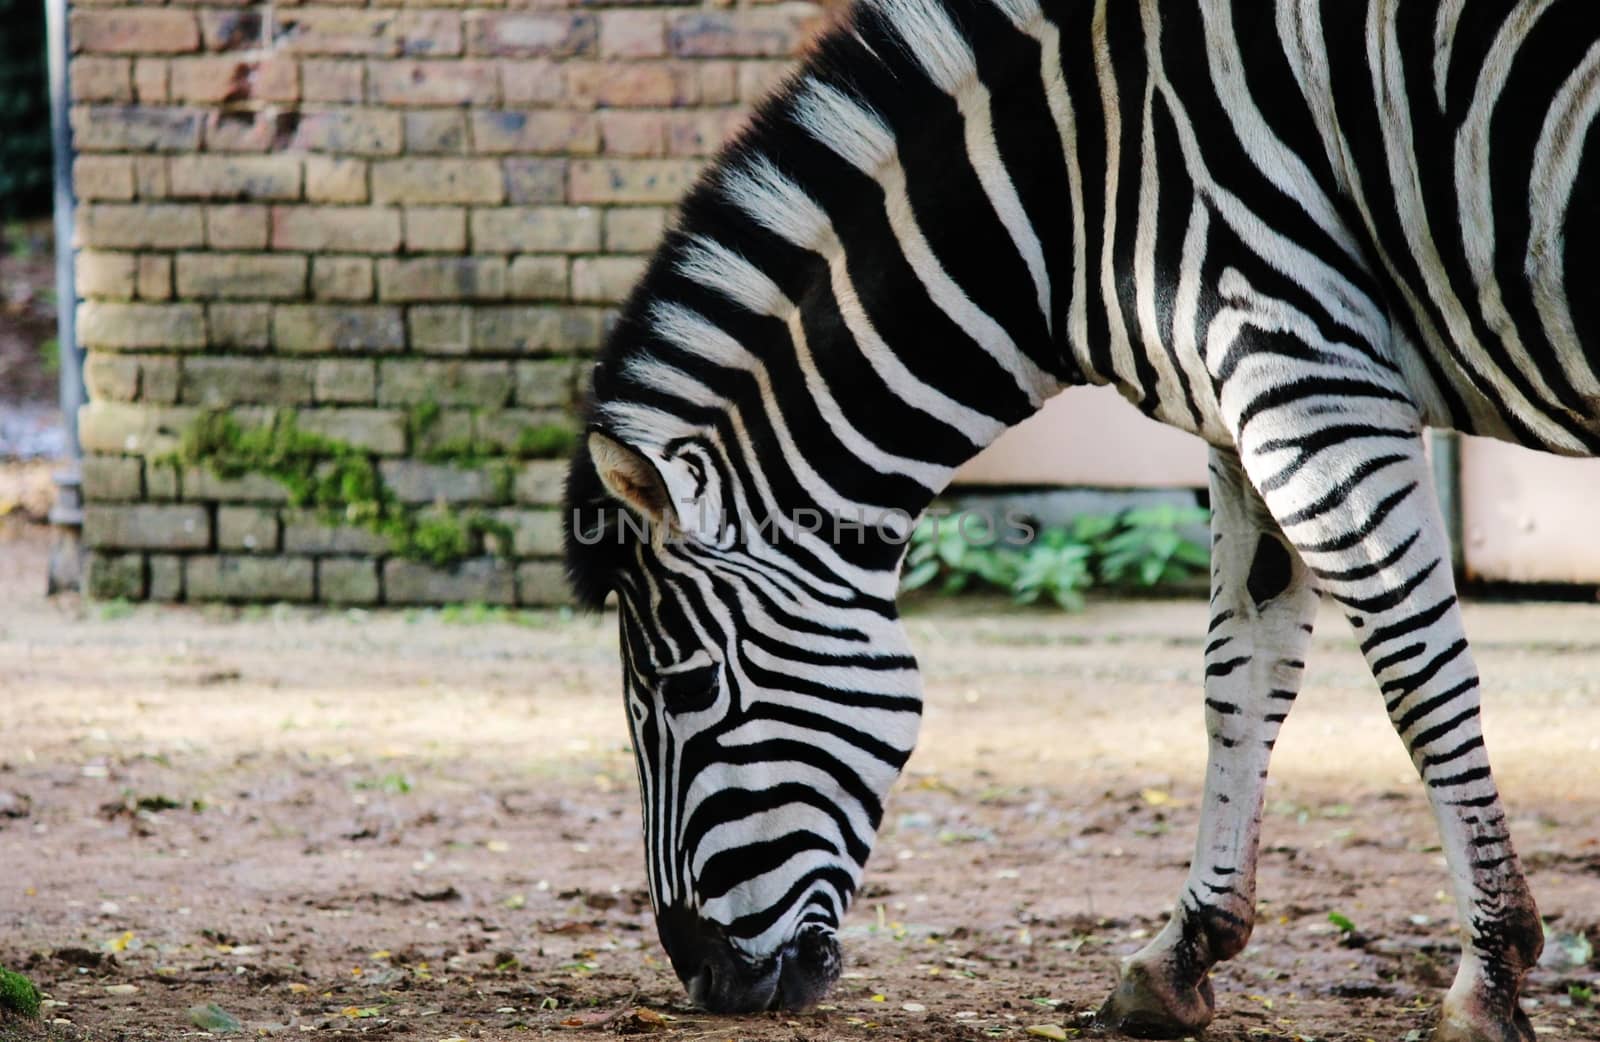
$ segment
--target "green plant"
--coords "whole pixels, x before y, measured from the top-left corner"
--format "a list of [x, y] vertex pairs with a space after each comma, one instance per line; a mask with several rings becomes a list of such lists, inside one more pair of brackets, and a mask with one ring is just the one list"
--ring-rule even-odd
[[[325, 524], [358, 526], [383, 536], [397, 556], [442, 567], [451, 565], [471, 555], [479, 544], [488, 540], [499, 553], [509, 553], [514, 538], [510, 526], [480, 511], [426, 510], [401, 502], [387, 486], [374, 460], [357, 446], [301, 429], [291, 411], [278, 412], [266, 426], [246, 428], [225, 411], [208, 411], [197, 418], [182, 434], [179, 449], [168, 462], [205, 468], [219, 478], [234, 480], [250, 474], [264, 475], [284, 487], [293, 506], [314, 509]], [[508, 493], [511, 476], [509, 470], [496, 472], [496, 488]]]
[[1209, 561], [1206, 547], [1184, 536], [1184, 527], [1204, 523], [1208, 515], [1203, 509], [1165, 506], [1130, 510], [1113, 515], [1082, 515], [1068, 525], [1033, 530], [1032, 539], [1019, 545], [975, 538], [990, 533], [987, 525], [973, 525], [966, 517], [926, 518], [913, 533], [904, 565], [902, 589], [907, 591], [930, 587], [946, 594], [957, 594], [976, 587], [1005, 589], [1021, 605], [1048, 601], [1069, 612], [1083, 607], [1083, 592], [1098, 585], [1113, 588], [1152, 587], [1181, 582], [1204, 572]]
[[32, 1019], [39, 1016], [41, 997], [35, 985], [27, 978], [0, 966], [0, 1013], [10, 1013]]

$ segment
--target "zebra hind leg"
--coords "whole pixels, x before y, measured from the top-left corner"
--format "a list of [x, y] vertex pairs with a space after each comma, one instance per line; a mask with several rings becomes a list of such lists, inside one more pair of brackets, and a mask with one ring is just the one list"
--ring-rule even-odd
[[1269, 758], [1279, 729], [1298, 691], [1318, 598], [1303, 563], [1282, 538], [1265, 505], [1246, 480], [1234, 453], [1213, 449], [1210, 468], [1213, 506], [1212, 617], [1205, 657], [1205, 693], [1209, 756], [1196, 852], [1173, 916], [1158, 937], [1123, 962], [1118, 985], [1098, 1014], [1101, 1025], [1137, 1037], [1182, 1037], [1203, 1028], [1211, 1019], [1215, 1005], [1208, 970], [1242, 950], [1251, 934], [1255, 909], [1255, 874], [1262, 804]]
[[[1542, 949], [1541, 921], [1517, 860], [1484, 745], [1479, 716], [1479, 677], [1464, 633], [1444, 531], [1416, 427], [1403, 417], [1391, 427], [1367, 429], [1361, 437], [1287, 439], [1265, 442], [1243, 455], [1246, 469], [1327, 596], [1336, 600], [1347, 615], [1384, 697], [1389, 716], [1424, 781], [1456, 892], [1464, 952], [1457, 976], [1445, 999], [1433, 1042], [1532, 1042], [1534, 1033], [1517, 1000], [1521, 981]], [[1299, 417], [1307, 431], [1317, 430], [1317, 417]]]

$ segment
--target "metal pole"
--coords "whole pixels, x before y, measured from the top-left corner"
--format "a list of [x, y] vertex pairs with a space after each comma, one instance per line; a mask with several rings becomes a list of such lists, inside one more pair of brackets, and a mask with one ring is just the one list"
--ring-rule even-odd
[[75, 250], [74, 245], [75, 203], [72, 180], [72, 151], [69, 78], [68, 0], [45, 0], [46, 12], [49, 80], [54, 158], [54, 214], [59, 356], [59, 397], [69, 459], [55, 475], [57, 497], [49, 518], [55, 529], [49, 567], [49, 589], [51, 593], [82, 588], [82, 559], [80, 538], [83, 519], [81, 447], [78, 431], [78, 413], [84, 402], [81, 349], [76, 336]]

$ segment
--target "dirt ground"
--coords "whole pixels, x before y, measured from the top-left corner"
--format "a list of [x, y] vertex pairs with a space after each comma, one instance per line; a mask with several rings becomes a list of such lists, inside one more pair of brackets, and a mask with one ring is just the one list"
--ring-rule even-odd
[[[0, 1022], [0, 1039], [172, 1039], [201, 1032], [190, 1010], [213, 1003], [253, 1035], [308, 1034], [423, 1040], [652, 1032], [673, 1040], [813, 1040], [1074, 1037], [1111, 985], [1116, 961], [1157, 930], [1180, 885], [1193, 839], [1204, 749], [1199, 689], [1204, 604], [1183, 602], [1095, 602], [1085, 614], [1007, 613], [948, 603], [916, 607], [909, 622], [924, 663], [929, 698], [921, 745], [891, 803], [863, 893], [846, 927], [847, 974], [826, 1005], [810, 1015], [710, 1016], [686, 1008], [648, 917], [631, 761], [618, 696], [614, 619], [473, 612], [384, 613], [136, 607], [44, 600], [39, 531], [13, 522], [0, 540], [0, 964], [29, 973], [48, 995], [44, 1023]], [[1342, 622], [1325, 617], [1305, 696], [1283, 731], [1268, 799], [1258, 925], [1251, 949], [1215, 974], [1219, 1016], [1207, 1039], [1403, 1040], [1423, 1037], [1456, 961], [1453, 912], [1426, 802]], [[1600, 946], [1600, 605], [1487, 606], [1469, 612], [1488, 692], [1488, 737], [1532, 882], [1560, 951]], [[1593, 963], [1536, 970], [1526, 1000], [1541, 1039], [1600, 1039], [1600, 1017], [1584, 996], [1600, 990]]]

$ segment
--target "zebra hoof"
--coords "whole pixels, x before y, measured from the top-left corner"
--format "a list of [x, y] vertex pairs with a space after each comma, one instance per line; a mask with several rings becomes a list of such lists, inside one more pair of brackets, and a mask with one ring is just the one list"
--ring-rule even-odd
[[1103, 1029], [1137, 1038], [1156, 1039], [1180, 1038], [1198, 1033], [1212, 1020], [1214, 1013], [1214, 995], [1208, 974], [1195, 984], [1185, 988], [1159, 968], [1128, 961], [1124, 965], [1118, 985], [1096, 1015], [1096, 1025]]

